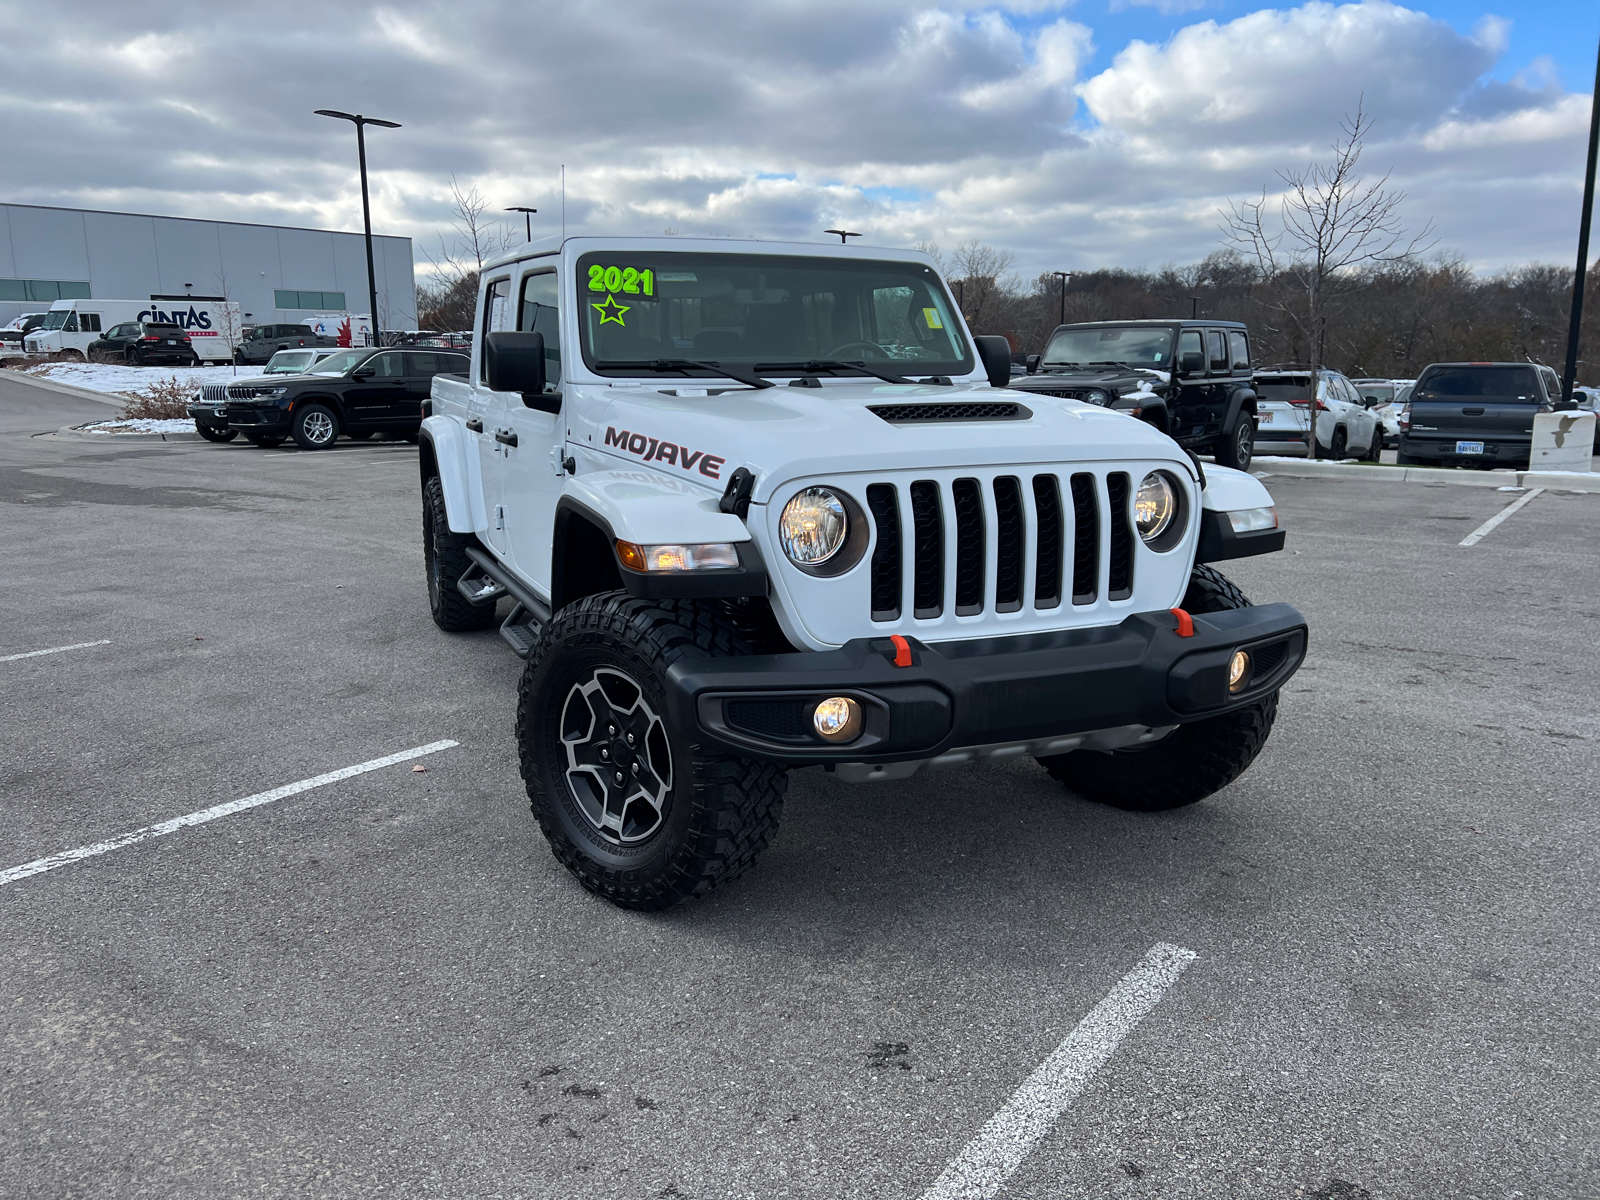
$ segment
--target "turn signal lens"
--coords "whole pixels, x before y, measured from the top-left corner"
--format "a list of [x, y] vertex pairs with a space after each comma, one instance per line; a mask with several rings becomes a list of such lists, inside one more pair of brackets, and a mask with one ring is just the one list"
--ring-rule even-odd
[[1231, 659], [1229, 669], [1229, 693], [1236, 693], [1242, 690], [1248, 684], [1251, 671], [1251, 661], [1250, 656], [1246, 651], [1240, 650], [1234, 653]]
[[739, 564], [736, 548], [732, 543], [640, 545], [618, 539], [616, 545], [618, 556], [623, 565], [632, 570], [644, 572], [675, 572], [737, 568]]
[[826, 488], [812, 487], [797, 493], [786, 505], [781, 515], [779, 525], [780, 539], [786, 555], [795, 563], [807, 566], [819, 565], [833, 557], [845, 544], [848, 522], [844, 504], [838, 496]]
[[1136, 526], [1142, 540], [1149, 542], [1158, 538], [1168, 529], [1176, 515], [1178, 507], [1177, 490], [1164, 473], [1152, 472], [1144, 478], [1136, 494], [1133, 507]]
[[812, 714], [813, 725], [819, 736], [830, 743], [840, 743], [852, 741], [860, 735], [862, 724], [861, 708], [856, 700], [846, 697], [830, 697], [818, 703]]
[[1278, 528], [1279, 522], [1275, 507], [1264, 507], [1255, 509], [1233, 510], [1226, 513], [1234, 533], [1260, 532]]

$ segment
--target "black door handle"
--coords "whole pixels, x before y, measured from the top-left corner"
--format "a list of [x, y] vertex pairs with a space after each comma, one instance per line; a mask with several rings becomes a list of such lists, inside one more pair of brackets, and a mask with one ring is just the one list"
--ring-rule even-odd
[[469, 418], [464, 422], [468, 430], [481, 433], [483, 429], [483, 424], [480, 418]]
[[495, 430], [494, 437], [496, 441], [511, 447], [517, 446], [518, 442], [518, 438], [515, 432], [508, 430]]
[[1483, 407], [1464, 407], [1462, 410], [1463, 415], [1476, 416], [1484, 414], [1485, 410]]

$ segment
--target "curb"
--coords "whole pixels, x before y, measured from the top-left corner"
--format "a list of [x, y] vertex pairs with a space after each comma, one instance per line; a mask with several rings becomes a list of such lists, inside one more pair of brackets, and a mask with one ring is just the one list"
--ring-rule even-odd
[[1321, 461], [1277, 460], [1256, 458], [1251, 465], [1251, 473], [1262, 479], [1274, 476], [1341, 479], [1398, 483], [1418, 483], [1493, 488], [1516, 486], [1600, 491], [1600, 473], [1502, 470], [1473, 471], [1431, 467], [1401, 467], [1372, 464], [1349, 464]]
[[97, 442], [107, 442], [129, 440], [161, 440], [167, 442], [198, 442], [203, 440], [198, 433], [124, 432], [108, 430], [88, 430], [75, 426], [65, 426], [58, 429], [50, 436]]
[[57, 382], [22, 372], [6, 370], [4, 374], [0, 374], [0, 378], [23, 383], [56, 393], [94, 401], [121, 409], [127, 401], [125, 397], [112, 398], [111, 394]]

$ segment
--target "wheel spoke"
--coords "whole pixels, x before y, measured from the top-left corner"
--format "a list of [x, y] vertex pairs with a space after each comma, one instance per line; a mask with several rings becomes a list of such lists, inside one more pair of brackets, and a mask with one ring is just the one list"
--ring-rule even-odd
[[654, 833], [663, 822], [671, 791], [672, 770], [670, 744], [664, 723], [651, 707], [639, 685], [616, 667], [596, 668], [586, 681], [572, 685], [562, 710], [560, 737], [566, 753], [566, 779], [580, 810], [598, 832], [620, 843], [634, 843]]

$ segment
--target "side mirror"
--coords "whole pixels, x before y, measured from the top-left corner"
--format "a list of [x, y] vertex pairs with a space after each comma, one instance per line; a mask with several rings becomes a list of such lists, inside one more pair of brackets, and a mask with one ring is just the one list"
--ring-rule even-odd
[[1011, 377], [1011, 352], [1010, 345], [1006, 338], [994, 335], [975, 336], [974, 340], [980, 361], [984, 367], [991, 387], [1000, 388], [1008, 387]]
[[[487, 335], [483, 344], [482, 378], [489, 388], [495, 391], [521, 393], [526, 407], [558, 412], [559, 396], [542, 397], [546, 384], [545, 357], [545, 340], [542, 333], [516, 332], [495, 332]], [[549, 407], [553, 400], [557, 408]]]
[[375, 369], [370, 366], [363, 365], [355, 369], [352, 373], [352, 378], [364, 379], [373, 377], [375, 374]]
[[1204, 373], [1204, 352], [1190, 351], [1181, 356], [1179, 374], [1186, 376], [1196, 375]]
[[1041, 360], [1041, 356], [1037, 354], [1027, 355], [1025, 360], [1026, 370], [1028, 375], [1036, 374]]

